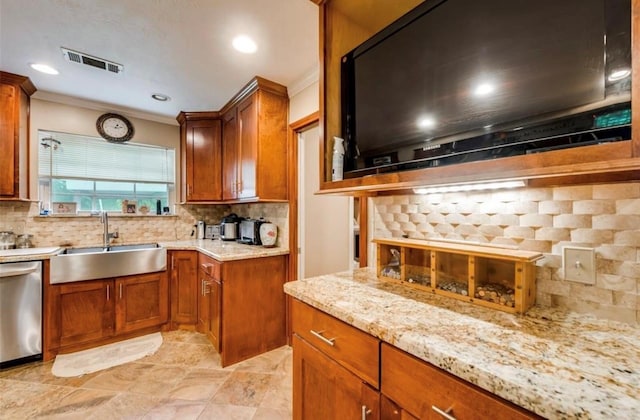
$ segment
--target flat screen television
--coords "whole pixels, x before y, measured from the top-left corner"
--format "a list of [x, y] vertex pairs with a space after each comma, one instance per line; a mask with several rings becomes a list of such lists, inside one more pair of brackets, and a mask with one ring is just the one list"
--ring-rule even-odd
[[427, 0], [343, 57], [341, 70], [342, 134], [346, 145], [345, 178], [371, 174], [491, 159], [629, 139], [631, 135], [631, 0]]

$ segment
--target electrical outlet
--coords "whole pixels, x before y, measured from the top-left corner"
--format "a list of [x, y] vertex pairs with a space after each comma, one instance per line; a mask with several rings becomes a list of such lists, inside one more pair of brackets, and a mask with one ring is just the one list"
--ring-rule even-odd
[[566, 280], [593, 285], [596, 281], [596, 267], [595, 252], [593, 248], [573, 247], [563, 247], [563, 256], [564, 278]]

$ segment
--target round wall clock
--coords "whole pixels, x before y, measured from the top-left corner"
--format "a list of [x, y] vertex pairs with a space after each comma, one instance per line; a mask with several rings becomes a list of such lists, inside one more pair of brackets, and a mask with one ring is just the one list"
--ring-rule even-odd
[[131, 122], [125, 117], [118, 114], [108, 113], [102, 115], [97, 119], [96, 126], [97, 130], [101, 137], [110, 142], [120, 143], [128, 141], [134, 136], [134, 128]]

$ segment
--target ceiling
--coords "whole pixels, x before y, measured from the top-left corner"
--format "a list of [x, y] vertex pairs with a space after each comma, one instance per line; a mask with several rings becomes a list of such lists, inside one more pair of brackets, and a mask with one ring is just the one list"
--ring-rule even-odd
[[[181, 111], [203, 111], [218, 110], [253, 77], [258, 75], [286, 86], [291, 90], [317, 77], [318, 59], [318, 7], [308, 0], [0, 0], [0, 70], [29, 77], [38, 89], [34, 97], [70, 103], [89, 101], [106, 110], [126, 112], [130, 115], [175, 124], [175, 116]], [[123, 65], [124, 71], [118, 74], [67, 61], [62, 54], [61, 46]], [[242, 54], [232, 48], [231, 41], [238, 34], [250, 35], [259, 46], [255, 54]], [[43, 63], [53, 66], [59, 71], [59, 75], [45, 75], [30, 68], [30, 63]], [[153, 93], [166, 94], [172, 99], [167, 102], [159, 102], [150, 98]]]

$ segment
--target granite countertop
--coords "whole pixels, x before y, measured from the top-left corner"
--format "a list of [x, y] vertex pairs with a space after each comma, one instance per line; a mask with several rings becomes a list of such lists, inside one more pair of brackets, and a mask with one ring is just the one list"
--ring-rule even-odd
[[359, 269], [284, 284], [286, 293], [411, 354], [539, 415], [553, 419], [578, 418], [637, 418], [640, 414], [640, 329], [625, 324], [597, 319], [588, 315], [534, 307], [524, 315], [515, 315], [476, 306], [392, 282], [377, 279], [372, 269]]
[[[169, 250], [192, 250], [201, 252], [219, 261], [230, 261], [290, 254], [289, 249], [280, 247], [266, 248], [261, 246], [247, 245], [229, 241], [211, 240], [190, 240], [186, 241], [178, 241], [160, 242], [159, 244]], [[0, 250], [0, 263], [40, 260], [46, 260], [55, 256], [64, 249], [56, 246], [54, 247], [46, 247], [19, 249]]]
[[261, 246], [241, 244], [233, 241], [226, 241], [205, 239], [205, 240], [171, 241], [173, 242], [160, 242], [161, 245], [169, 250], [195, 250], [203, 253], [221, 262], [274, 256], [290, 254], [288, 248], [277, 247], [271, 248], [266, 248]]

